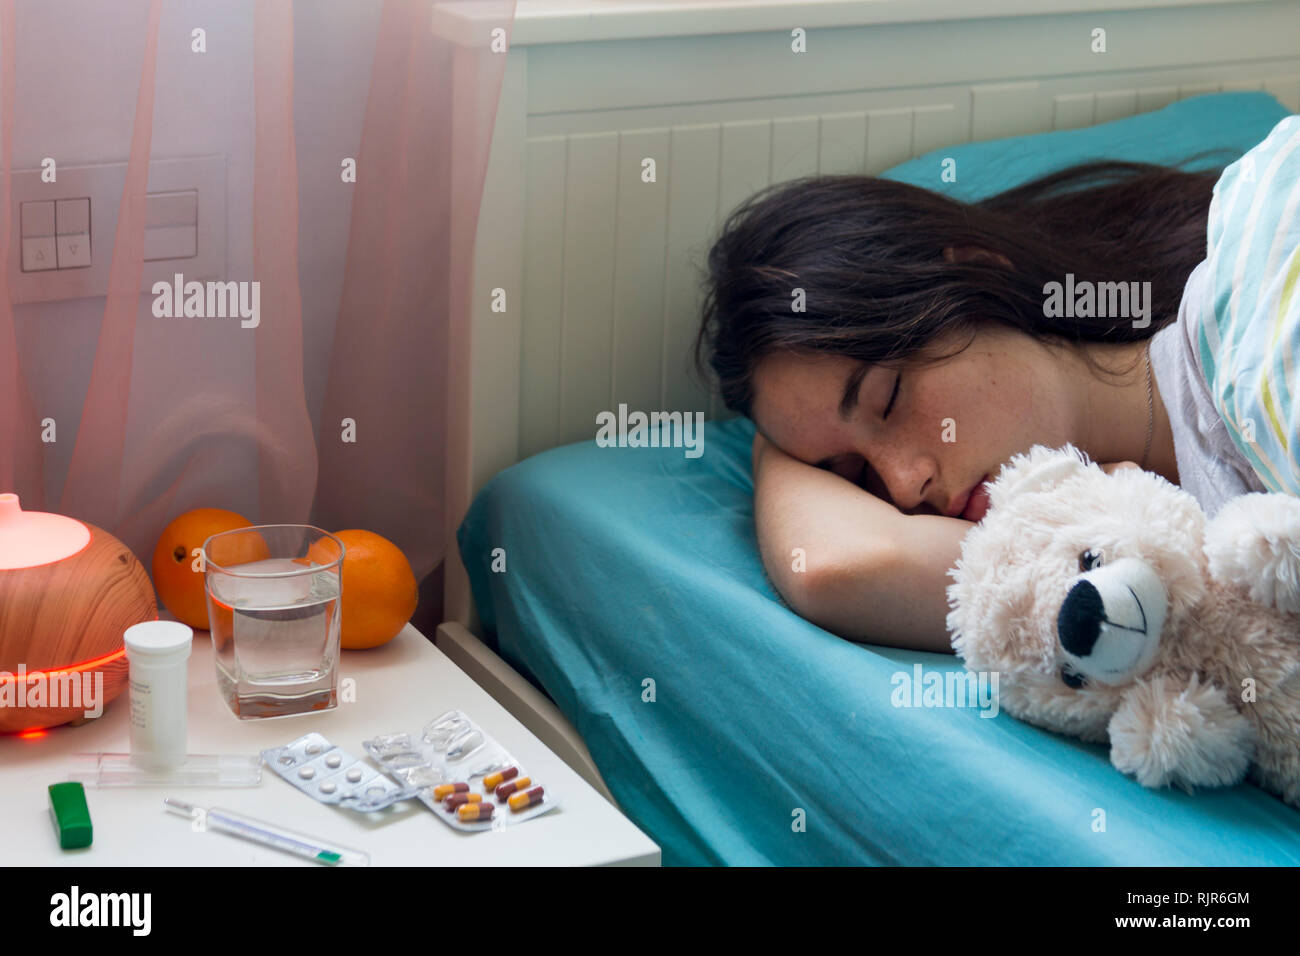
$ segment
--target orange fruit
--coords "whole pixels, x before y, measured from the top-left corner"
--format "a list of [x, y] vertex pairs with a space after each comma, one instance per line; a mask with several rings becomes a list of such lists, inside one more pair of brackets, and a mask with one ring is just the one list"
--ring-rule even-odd
[[[418, 602], [418, 585], [408, 560], [400, 548], [384, 537], [369, 531], [352, 529], [332, 533], [346, 546], [342, 567], [341, 646], [346, 649], [363, 649], [379, 646], [393, 639], [411, 618]], [[309, 548], [308, 557], [320, 564], [327, 564], [332, 560], [333, 544], [323, 539]]]
[[200, 548], [209, 536], [222, 532], [251, 526], [251, 522], [235, 512], [212, 508], [200, 508], [184, 513], [172, 521], [161, 534], [152, 557], [152, 580], [163, 604], [176, 619], [193, 628], [208, 630], [209, 624], [205, 595], [205, 574], [193, 570], [195, 559], [194, 550]]

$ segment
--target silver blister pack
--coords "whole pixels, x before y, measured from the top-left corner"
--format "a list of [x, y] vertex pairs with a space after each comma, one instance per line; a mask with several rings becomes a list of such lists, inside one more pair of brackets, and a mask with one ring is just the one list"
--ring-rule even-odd
[[[447, 824], [457, 830], [472, 832], [496, 829], [526, 821], [558, 807], [556, 796], [539, 781], [531, 779], [523, 766], [491, 737], [459, 710], [450, 710], [433, 719], [418, 732], [386, 734], [363, 741], [362, 747], [376, 763], [406, 787], [421, 786], [420, 780], [433, 781], [419, 789], [417, 798]], [[456, 807], [449, 810], [444, 800], [436, 796], [438, 786], [464, 786], [458, 793], [482, 806], [491, 806], [491, 819], [467, 821], [460, 818]], [[504, 783], [516, 785], [525, 780], [530, 781], [524, 791], [542, 790], [539, 802], [517, 811], [509, 807], [508, 794], [500, 796], [484, 783], [496, 773], [507, 777]]]
[[319, 802], [337, 805], [360, 812], [376, 811], [416, 795], [419, 788], [399, 784], [364, 761], [331, 743], [319, 733], [309, 733], [286, 745], [261, 751], [264, 762], [281, 777]]

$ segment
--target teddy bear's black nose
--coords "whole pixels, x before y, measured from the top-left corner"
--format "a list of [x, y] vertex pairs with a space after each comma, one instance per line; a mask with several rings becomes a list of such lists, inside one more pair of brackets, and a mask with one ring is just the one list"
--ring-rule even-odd
[[1077, 657], [1085, 657], [1090, 654], [1099, 635], [1100, 625], [1106, 614], [1100, 593], [1092, 583], [1086, 580], [1080, 580], [1070, 589], [1058, 615], [1057, 627], [1059, 640], [1065, 650]]

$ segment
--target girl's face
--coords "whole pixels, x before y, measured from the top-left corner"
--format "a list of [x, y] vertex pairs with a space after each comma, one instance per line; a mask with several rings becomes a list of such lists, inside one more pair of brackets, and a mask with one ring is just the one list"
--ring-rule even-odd
[[[989, 324], [977, 332], [968, 348], [943, 362], [897, 372], [842, 357], [804, 353], [770, 354], [755, 369], [752, 414], [758, 428], [769, 440], [796, 459], [831, 470], [890, 501], [903, 512], [960, 516], [975, 485], [995, 478], [1002, 464], [1036, 443], [1058, 446], [1079, 439], [1083, 419], [1071, 400], [1072, 365], [1027, 334]], [[935, 343], [942, 355], [969, 338], [969, 332], [959, 340]], [[982, 518], [978, 497], [969, 520]]]

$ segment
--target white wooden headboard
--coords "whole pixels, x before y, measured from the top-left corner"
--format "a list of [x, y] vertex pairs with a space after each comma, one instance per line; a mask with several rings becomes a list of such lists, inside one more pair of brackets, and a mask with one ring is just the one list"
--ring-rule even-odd
[[[775, 3], [758, 0], [518, 0], [475, 251], [467, 450], [447, 507], [459, 519], [475, 492], [497, 471], [548, 447], [595, 436], [596, 412], [618, 408], [723, 411], [692, 375], [688, 353], [697, 328], [705, 253], [727, 212], [761, 186], [813, 173], [874, 173], [943, 145], [1106, 122], [1206, 92], [1264, 88], [1300, 112], [1300, 0], [852, 0]], [[445, 617], [473, 628], [477, 624], [454, 541], [449, 543]], [[469, 36], [476, 5], [435, 3], [435, 29]], [[806, 52], [792, 52], [795, 28], [806, 30]], [[642, 182], [645, 158], [655, 160], [656, 181]], [[493, 311], [493, 289], [505, 290], [506, 311]], [[1105, 30], [1105, 53], [1093, 51], [1097, 28]]]

